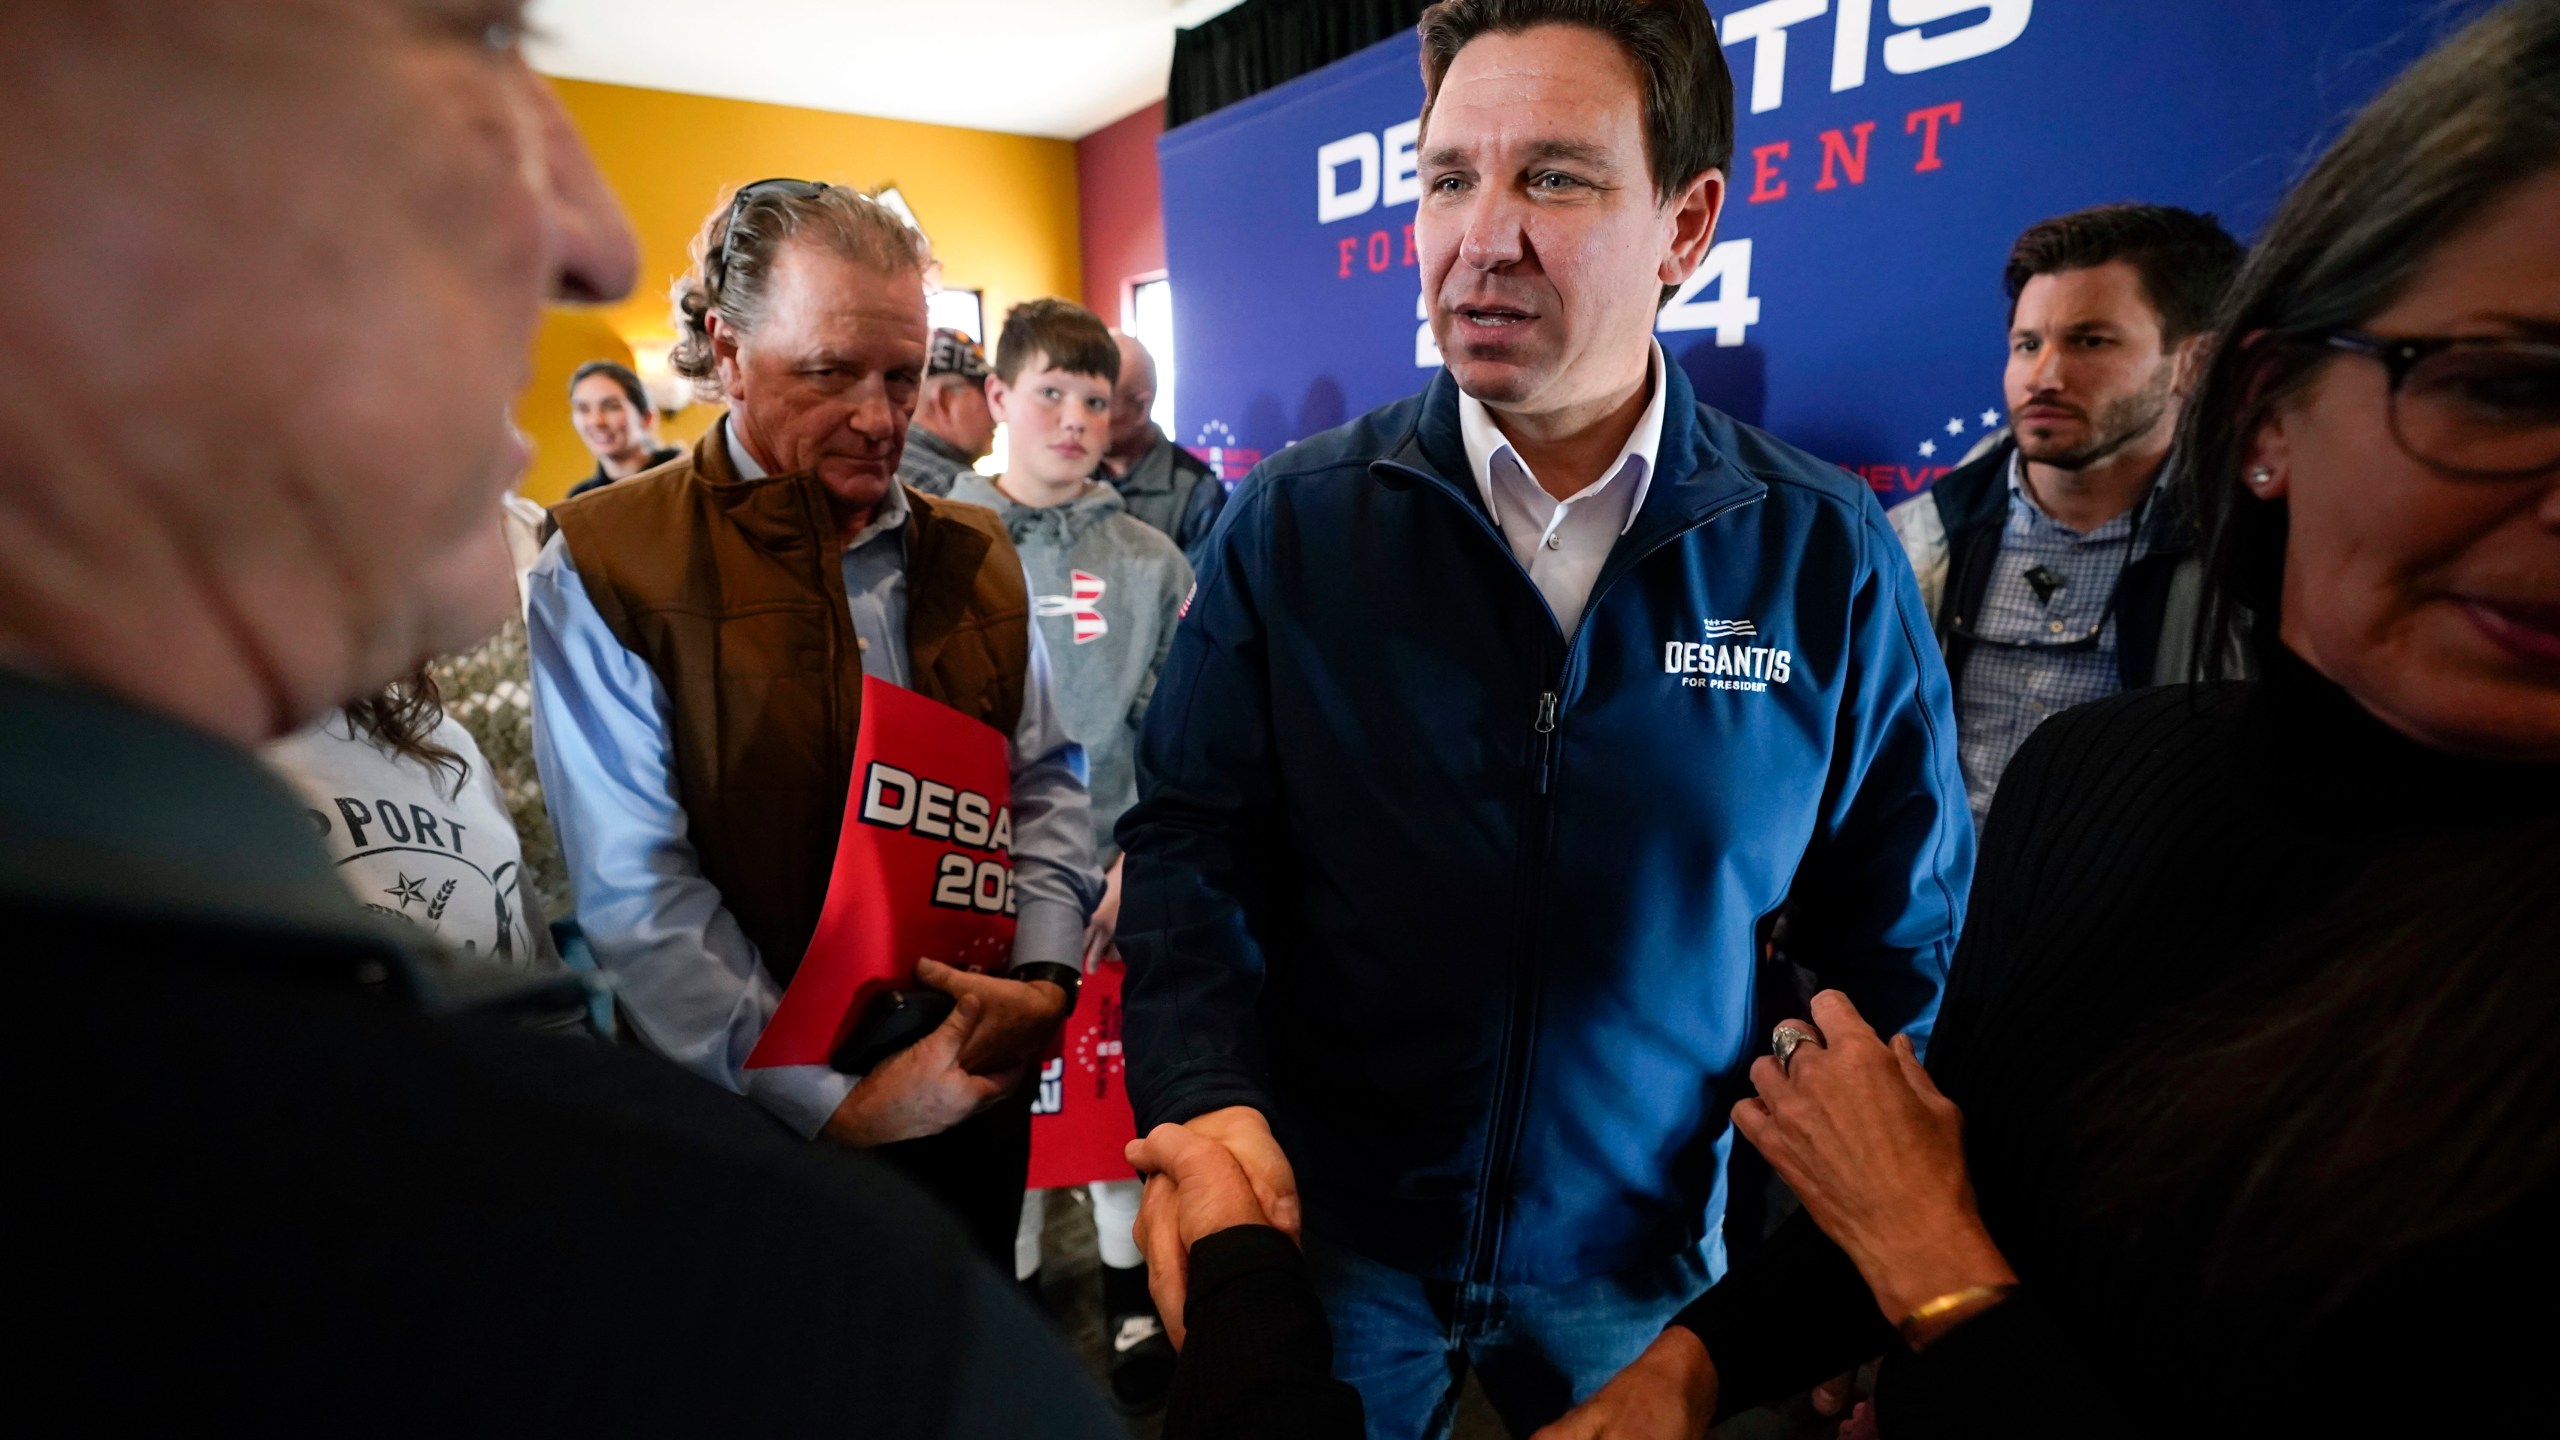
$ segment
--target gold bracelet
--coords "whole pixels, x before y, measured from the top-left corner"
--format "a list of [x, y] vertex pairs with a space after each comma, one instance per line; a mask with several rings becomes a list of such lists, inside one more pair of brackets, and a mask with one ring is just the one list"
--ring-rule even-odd
[[1981, 1301], [1998, 1301], [2004, 1299], [2018, 1287], [2014, 1283], [1988, 1285], [1978, 1285], [1941, 1295], [1921, 1304], [1896, 1324], [1895, 1328], [1908, 1346], [1916, 1351], [1921, 1347], [1913, 1338], [1915, 1328]]

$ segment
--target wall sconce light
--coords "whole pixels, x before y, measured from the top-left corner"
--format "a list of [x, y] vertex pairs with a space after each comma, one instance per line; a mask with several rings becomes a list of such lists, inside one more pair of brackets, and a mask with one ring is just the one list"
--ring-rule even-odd
[[681, 411], [693, 402], [696, 396], [692, 381], [673, 371], [670, 358], [673, 341], [663, 339], [644, 339], [630, 342], [635, 369], [654, 408], [662, 414], [671, 415]]

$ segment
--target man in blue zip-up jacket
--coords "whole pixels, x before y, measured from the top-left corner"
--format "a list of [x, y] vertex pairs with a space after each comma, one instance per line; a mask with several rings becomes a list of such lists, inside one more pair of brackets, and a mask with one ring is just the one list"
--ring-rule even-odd
[[1973, 849], [1944, 669], [1911, 572], [1873, 497], [1855, 478], [1702, 405], [1650, 337], [1655, 307], [1707, 254], [1731, 148], [1731, 89], [1711, 22], [1695, 0], [1618, 0], [1605, 24], [1547, 22], [1555, 0], [1453, 0], [1425, 16], [1426, 125], [1419, 145], [1424, 288], [1448, 367], [1423, 393], [1285, 450], [1248, 478], [1209, 547], [1190, 614], [1175, 636], [1141, 748], [1141, 802], [1125, 821], [1129, 1077], [1142, 1128], [1179, 1121], [1233, 1149], [1284, 1229], [1301, 1203], [1306, 1256], [1336, 1332], [1337, 1372], [1361, 1390], [1373, 1437], [1440, 1434], [1468, 1363], [1515, 1434], [1528, 1434], [1631, 1360], [1720, 1269], [1727, 1112], [1774, 1016], [1753, 1010], [1760, 926], [1792, 898], [1792, 953], [1883, 1027], [1925, 1033], [1961, 920]]

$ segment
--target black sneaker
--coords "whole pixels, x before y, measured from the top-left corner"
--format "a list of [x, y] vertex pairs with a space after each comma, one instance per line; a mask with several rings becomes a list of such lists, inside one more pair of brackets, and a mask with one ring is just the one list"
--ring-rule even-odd
[[1102, 1269], [1105, 1317], [1104, 1337], [1109, 1349], [1109, 1378], [1115, 1404], [1124, 1414], [1135, 1415], [1151, 1411], [1163, 1405], [1175, 1372], [1177, 1355], [1146, 1289], [1144, 1266], [1126, 1270]]

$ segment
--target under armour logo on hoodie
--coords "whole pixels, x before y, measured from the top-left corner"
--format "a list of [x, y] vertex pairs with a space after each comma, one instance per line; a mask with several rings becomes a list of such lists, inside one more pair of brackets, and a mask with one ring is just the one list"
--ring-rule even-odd
[[1035, 596], [1035, 613], [1044, 618], [1068, 617], [1073, 620], [1073, 643], [1080, 645], [1102, 639], [1108, 633], [1108, 624], [1098, 608], [1100, 600], [1107, 588], [1107, 581], [1078, 569], [1070, 573], [1072, 594], [1068, 596]]

